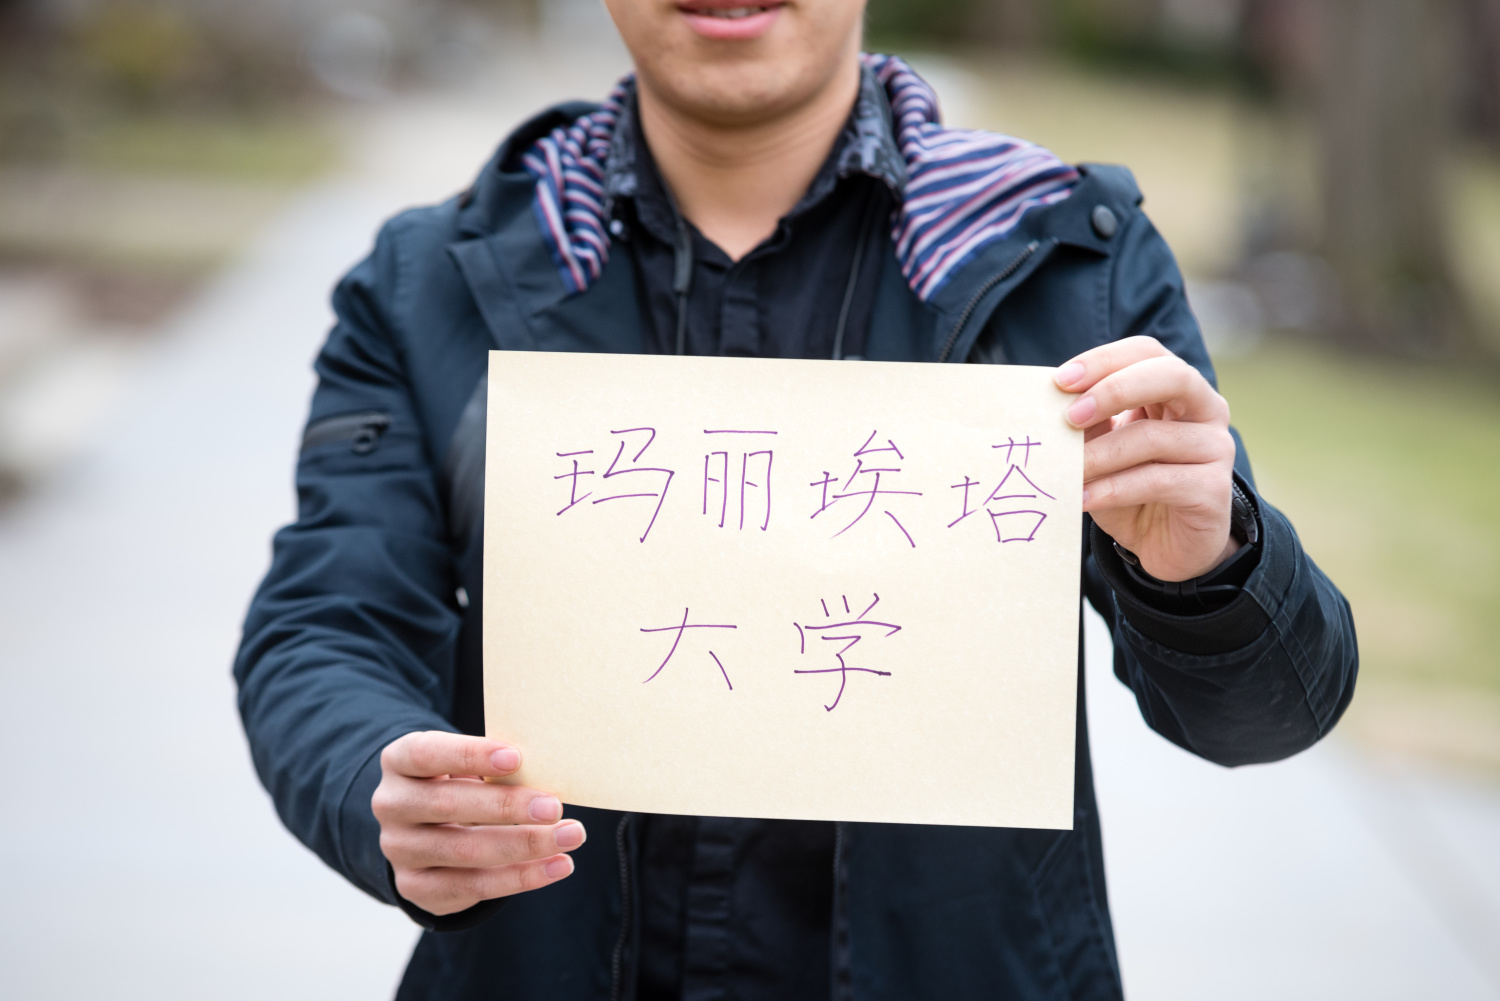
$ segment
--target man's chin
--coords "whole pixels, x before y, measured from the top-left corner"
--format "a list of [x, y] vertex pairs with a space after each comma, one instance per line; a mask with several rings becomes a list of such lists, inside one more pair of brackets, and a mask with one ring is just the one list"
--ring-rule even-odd
[[764, 61], [744, 60], [733, 66], [720, 64], [676, 72], [653, 88], [661, 99], [672, 105], [679, 113], [709, 124], [726, 127], [747, 127], [774, 119], [794, 109], [812, 97], [817, 89], [787, 73], [786, 67], [768, 59]]

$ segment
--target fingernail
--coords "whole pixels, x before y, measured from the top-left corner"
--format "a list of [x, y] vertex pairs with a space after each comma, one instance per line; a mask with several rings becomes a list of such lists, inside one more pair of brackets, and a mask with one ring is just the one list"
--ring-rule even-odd
[[1067, 411], [1067, 418], [1073, 425], [1081, 427], [1095, 416], [1097, 409], [1097, 404], [1092, 396], [1085, 396], [1072, 404]]
[[583, 844], [586, 838], [586, 833], [582, 824], [575, 821], [571, 821], [560, 825], [555, 829], [554, 837], [557, 847], [562, 850], [571, 850]]
[[557, 879], [567, 876], [573, 871], [574, 863], [568, 855], [548, 861], [544, 866], [544, 872], [549, 879]]
[[548, 823], [554, 822], [560, 819], [562, 814], [562, 805], [557, 798], [550, 796], [540, 796], [531, 801], [528, 808], [530, 817], [537, 821]]
[[1086, 371], [1085, 366], [1077, 362], [1070, 362], [1059, 368], [1056, 373], [1055, 380], [1062, 387], [1070, 386], [1082, 379]]
[[1082, 492], [1082, 504], [1087, 505], [1089, 498], [1089, 492], [1086, 488]]
[[493, 752], [490, 758], [491, 764], [498, 772], [512, 772], [518, 769], [520, 764], [520, 754], [515, 748], [506, 747]]

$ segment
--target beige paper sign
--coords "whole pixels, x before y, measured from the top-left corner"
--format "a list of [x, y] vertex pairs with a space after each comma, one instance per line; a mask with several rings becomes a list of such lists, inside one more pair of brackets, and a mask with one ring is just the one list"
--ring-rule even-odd
[[488, 733], [515, 743], [524, 753], [520, 780], [578, 805], [654, 813], [1068, 829], [1072, 821], [1083, 436], [1062, 419], [1068, 398], [1052, 384], [1050, 368], [493, 351], [490, 362], [484, 596], [485, 711]]

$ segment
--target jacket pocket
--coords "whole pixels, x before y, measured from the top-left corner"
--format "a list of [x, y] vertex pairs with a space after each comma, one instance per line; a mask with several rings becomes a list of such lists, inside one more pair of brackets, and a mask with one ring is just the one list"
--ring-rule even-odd
[[392, 423], [388, 412], [374, 410], [334, 415], [311, 422], [304, 431], [300, 451], [304, 456], [309, 450], [328, 445], [346, 443], [350, 451], [357, 455], [370, 454], [378, 449], [381, 438]]

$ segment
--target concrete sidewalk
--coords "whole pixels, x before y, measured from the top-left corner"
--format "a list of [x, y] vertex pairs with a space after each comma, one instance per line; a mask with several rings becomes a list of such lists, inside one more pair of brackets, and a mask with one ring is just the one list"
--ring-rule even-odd
[[[625, 63], [619, 49], [608, 46], [565, 78], [519, 56], [491, 83], [462, 94], [407, 100], [376, 111], [356, 132], [354, 169], [308, 194], [272, 223], [251, 252], [186, 311], [135, 369], [128, 402], [92, 451], [52, 485], [0, 518], [0, 751], [9, 763], [0, 850], [11, 864], [0, 914], [0, 974], [7, 999], [356, 998], [389, 996], [417, 932], [407, 919], [347, 886], [282, 830], [252, 772], [234, 709], [228, 667], [247, 600], [266, 564], [269, 534], [292, 515], [290, 471], [311, 384], [309, 363], [328, 325], [327, 294], [334, 279], [365, 251], [379, 221], [404, 204], [441, 199], [464, 185], [509, 123], [556, 97], [599, 95]], [[1133, 998], [1500, 998], [1494, 955], [1500, 938], [1500, 793], [1439, 776], [1382, 771], [1334, 742], [1282, 765], [1229, 772], [1196, 760], [1147, 732], [1126, 690], [1111, 679], [1097, 621], [1089, 629], [1091, 714], [1116, 925], [1127, 984]]]

